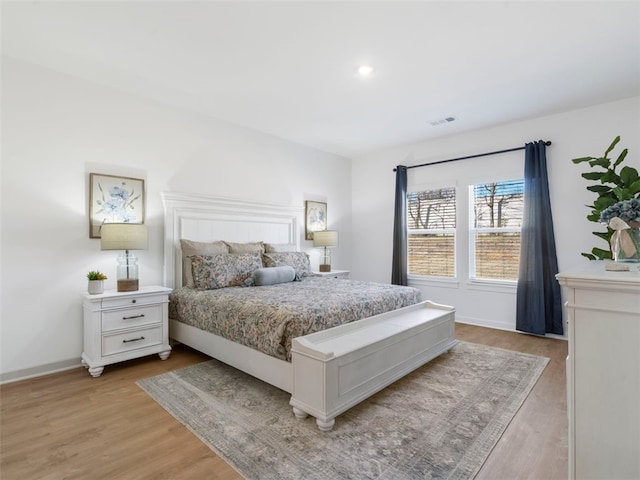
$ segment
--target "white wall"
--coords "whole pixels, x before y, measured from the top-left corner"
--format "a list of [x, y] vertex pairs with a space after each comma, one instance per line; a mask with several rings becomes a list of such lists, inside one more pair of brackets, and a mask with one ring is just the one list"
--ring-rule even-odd
[[[22, 375], [78, 364], [82, 348], [81, 299], [79, 293], [86, 290], [86, 271], [97, 268], [109, 274], [106, 288], [115, 288], [115, 252], [101, 252], [99, 240], [88, 238], [88, 177], [90, 172], [145, 178], [146, 187], [146, 222], [150, 230], [150, 250], [139, 252], [141, 284], [161, 284], [163, 280], [162, 191], [189, 192], [303, 207], [305, 199], [327, 201], [329, 227], [340, 231], [340, 247], [334, 251], [334, 266], [350, 269], [351, 186], [350, 160], [297, 145], [254, 131], [142, 99], [46, 69], [3, 57], [2, 72], [2, 118], [1, 333], [0, 380], [5, 380]], [[312, 254], [312, 264], [319, 257], [301, 231], [301, 246]]]
[[[640, 170], [640, 96], [629, 99], [535, 119], [376, 152], [353, 160], [352, 178], [354, 250], [355, 254], [352, 263], [352, 278], [388, 282], [391, 277], [393, 204], [395, 181], [393, 167], [398, 164], [412, 165], [520, 146], [539, 139], [551, 140], [553, 144], [547, 148], [547, 156], [553, 217], [560, 271], [583, 268], [590, 262], [579, 254], [596, 246], [606, 249], [606, 244], [591, 234], [599, 226], [585, 219], [589, 211], [584, 205], [592, 203], [596, 196], [585, 188], [590, 183], [580, 177], [585, 170], [584, 164], [574, 165], [570, 159], [583, 156], [601, 156], [617, 134], [623, 137], [620, 144], [630, 151], [625, 164]], [[458, 321], [515, 330], [515, 289], [474, 289], [462, 275], [454, 285], [430, 282], [418, 286], [423, 292], [423, 298], [455, 306]], [[522, 171], [524, 153], [480, 158], [409, 170], [408, 183], [426, 183], [443, 179], [453, 179], [461, 184], [507, 168]], [[614, 153], [621, 152], [620, 146]]]
[[[510, 147], [541, 138], [554, 141], [547, 151], [560, 270], [579, 268], [587, 262], [579, 254], [597, 244], [583, 206], [593, 199], [580, 175], [584, 167], [571, 164], [571, 157], [600, 154], [618, 133], [630, 151], [628, 164], [640, 169], [640, 97], [383, 151], [350, 161], [243, 128], [102, 87], [46, 69], [3, 57], [2, 78], [1, 266], [0, 381], [27, 374], [78, 364], [82, 346], [81, 303], [79, 293], [86, 289], [86, 271], [97, 268], [111, 274], [106, 288], [115, 288], [115, 253], [99, 251], [99, 240], [88, 238], [88, 174], [93, 172], [144, 178], [146, 182], [147, 223], [150, 228], [150, 249], [139, 253], [141, 281], [145, 284], [162, 284], [162, 191], [189, 192], [299, 206], [307, 199], [329, 202], [329, 227], [340, 231], [340, 247], [334, 251], [334, 267], [352, 269], [352, 278], [384, 282], [390, 280], [394, 176], [392, 169], [396, 164], [413, 164]], [[456, 306], [459, 320], [513, 329], [515, 302], [514, 294], [469, 290], [463, 277], [455, 288], [421, 286], [425, 298]], [[419, 175], [456, 178], [477, 176], [502, 159], [466, 160], [462, 173], [453, 166], [426, 167]], [[310, 242], [301, 241], [303, 247], [318, 261]]]

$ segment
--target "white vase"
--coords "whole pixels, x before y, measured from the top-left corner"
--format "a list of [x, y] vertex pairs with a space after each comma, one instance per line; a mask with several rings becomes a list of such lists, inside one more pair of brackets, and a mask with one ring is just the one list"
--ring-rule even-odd
[[102, 294], [104, 291], [104, 281], [102, 280], [89, 280], [88, 283], [88, 293], [91, 294]]

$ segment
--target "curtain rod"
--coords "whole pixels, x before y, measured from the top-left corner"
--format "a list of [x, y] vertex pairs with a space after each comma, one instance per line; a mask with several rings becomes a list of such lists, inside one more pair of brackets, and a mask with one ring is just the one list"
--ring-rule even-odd
[[[406, 166], [407, 169], [415, 168], [432, 165], [474, 158], [499, 154], [521, 150], [523, 150], [527, 147], [523, 146], [522, 147], [518, 147], [502, 150], [490, 152], [467, 156], [461, 157], [438, 161], [426, 163], [410, 166]], [[553, 143], [550, 141], [546, 141], [543, 143], [547, 146], [549, 146]], [[398, 169], [394, 168], [393, 170], [394, 172]]]

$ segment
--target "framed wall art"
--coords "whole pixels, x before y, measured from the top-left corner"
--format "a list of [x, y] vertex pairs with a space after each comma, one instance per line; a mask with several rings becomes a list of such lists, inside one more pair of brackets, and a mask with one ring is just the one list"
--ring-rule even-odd
[[143, 179], [116, 176], [90, 173], [90, 194], [89, 199], [90, 238], [100, 238], [100, 227], [105, 223], [124, 223], [143, 224], [145, 211], [145, 188]]
[[312, 201], [305, 201], [305, 240], [313, 240], [313, 232], [327, 229], [327, 203]]

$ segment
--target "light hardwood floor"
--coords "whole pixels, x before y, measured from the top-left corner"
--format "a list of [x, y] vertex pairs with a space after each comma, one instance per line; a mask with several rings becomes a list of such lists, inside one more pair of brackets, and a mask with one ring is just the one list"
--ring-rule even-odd
[[[93, 378], [82, 368], [0, 386], [1, 411], [0, 476], [1, 480], [44, 479], [197, 479], [230, 480], [243, 478], [135, 385], [137, 380], [203, 361], [209, 357], [179, 345], [167, 361], [160, 361], [156, 355], [106, 367], [102, 377]], [[545, 356], [551, 360], [531, 393], [479, 472], [477, 479], [565, 479], [567, 475], [567, 436], [565, 362], [567, 347], [566, 341], [541, 338], [515, 333], [457, 324], [456, 337], [461, 340]]]

